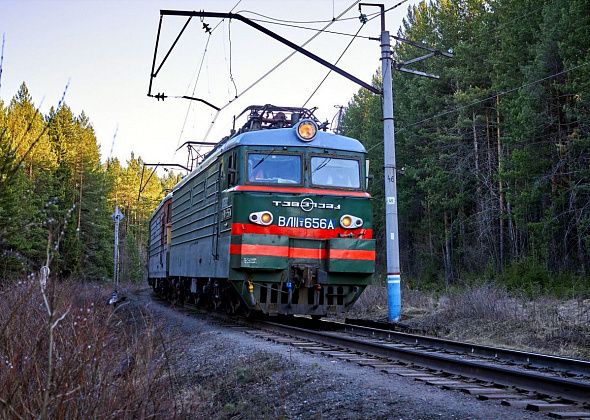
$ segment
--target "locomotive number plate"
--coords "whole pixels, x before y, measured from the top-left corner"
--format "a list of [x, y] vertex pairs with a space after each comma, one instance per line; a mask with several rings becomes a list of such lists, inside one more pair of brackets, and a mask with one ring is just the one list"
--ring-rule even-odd
[[278, 218], [278, 226], [283, 227], [308, 228], [307, 229], [311, 228], [316, 229], [335, 229], [335, 223], [333, 219], [318, 218], [300, 217], [294, 216], [290, 217], [280, 216]]

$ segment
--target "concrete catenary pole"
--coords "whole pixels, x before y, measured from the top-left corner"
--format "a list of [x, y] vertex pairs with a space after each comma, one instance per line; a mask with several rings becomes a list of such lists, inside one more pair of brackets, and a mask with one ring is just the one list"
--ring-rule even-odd
[[384, 137], [384, 168], [386, 223], [387, 282], [388, 308], [388, 318], [390, 322], [398, 321], [401, 314], [401, 281], [399, 255], [398, 222], [396, 177], [396, 166], [394, 120], [393, 89], [392, 72], [393, 60], [389, 32], [385, 30], [384, 13], [382, 13], [381, 51], [383, 90], [383, 115]]

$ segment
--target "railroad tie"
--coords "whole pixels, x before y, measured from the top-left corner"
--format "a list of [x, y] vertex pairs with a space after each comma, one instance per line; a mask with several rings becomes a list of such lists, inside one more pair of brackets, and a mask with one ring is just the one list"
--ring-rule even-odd
[[576, 418], [590, 418], [590, 411], [581, 411], [577, 412], [575, 411], [568, 412], [570, 411], [564, 411], [562, 412], [550, 412], [548, 415], [553, 418], [563, 419]]
[[544, 412], [557, 410], [561, 411], [572, 410], [574, 409], [579, 411], [579, 407], [573, 406], [575, 405], [556, 403], [547, 403], [541, 404], [536, 403], [532, 404], [528, 404], [526, 408], [528, 410], [539, 412]]

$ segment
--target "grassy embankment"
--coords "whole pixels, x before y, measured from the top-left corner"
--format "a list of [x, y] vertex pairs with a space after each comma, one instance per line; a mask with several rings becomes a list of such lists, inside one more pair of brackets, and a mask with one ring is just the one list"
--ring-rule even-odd
[[[528, 350], [586, 359], [590, 359], [590, 299], [584, 293], [575, 298], [559, 298], [541, 294], [537, 295], [515, 291], [508, 291], [506, 287], [492, 283], [465, 285], [464, 287], [445, 290], [425, 291], [405, 288], [402, 292], [402, 320], [409, 325], [423, 329], [436, 336], [490, 345]], [[378, 319], [384, 319], [387, 315], [386, 287], [375, 285], [369, 287], [355, 305], [350, 316]]]

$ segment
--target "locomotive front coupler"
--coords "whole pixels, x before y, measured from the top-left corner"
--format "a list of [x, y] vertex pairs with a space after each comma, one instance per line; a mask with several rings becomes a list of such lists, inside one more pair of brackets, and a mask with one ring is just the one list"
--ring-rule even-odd
[[254, 307], [257, 306], [256, 297], [255, 299], [254, 292], [255, 288], [253, 280], [251, 275], [248, 275], [243, 283], [242, 295], [246, 294], [246, 292], [249, 299], [249, 301], [250, 305]]
[[317, 280], [318, 278], [319, 266], [314, 264], [292, 264], [290, 267], [289, 280], [293, 283], [293, 287], [314, 287], [318, 282]]
[[315, 264], [291, 264], [289, 271], [289, 279], [286, 284], [288, 295], [288, 303], [290, 307], [292, 303], [293, 289], [305, 287], [314, 289], [314, 304], [313, 308], [316, 309], [319, 305], [321, 288], [323, 283], [327, 282], [327, 273], [319, 268], [319, 266]]

